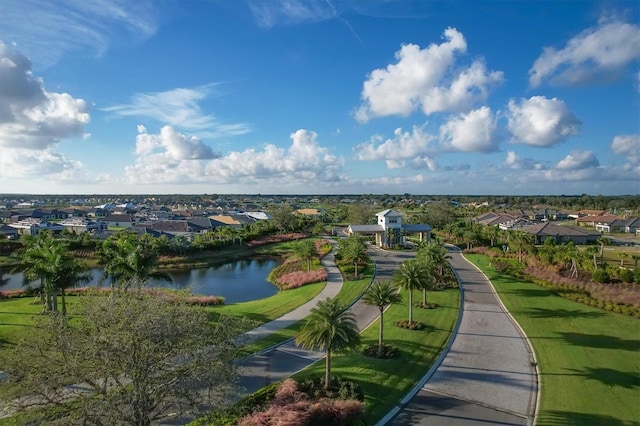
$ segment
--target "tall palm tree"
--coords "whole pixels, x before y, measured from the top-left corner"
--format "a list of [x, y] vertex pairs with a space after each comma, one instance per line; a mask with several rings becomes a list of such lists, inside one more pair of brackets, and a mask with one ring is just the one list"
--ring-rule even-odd
[[326, 350], [325, 371], [325, 379], [324, 386], [326, 390], [330, 385], [331, 358], [332, 352], [357, 348], [360, 343], [360, 337], [353, 313], [347, 310], [338, 300], [328, 298], [319, 302], [312, 310], [296, 337], [296, 344], [305, 349], [316, 350]]
[[65, 289], [69, 288], [80, 282], [90, 282], [90, 274], [84, 270], [77, 259], [69, 253], [67, 242], [54, 238], [49, 232], [42, 232], [37, 238], [29, 240], [27, 247], [20, 253], [21, 261], [21, 267], [27, 282], [41, 280], [41, 289], [44, 294], [45, 303], [45, 311], [58, 311], [57, 297], [59, 293], [62, 298], [62, 313], [66, 315], [66, 308]]
[[40, 297], [44, 307], [44, 311], [52, 311], [56, 309], [57, 305], [55, 297], [55, 289], [51, 280], [52, 276], [51, 263], [49, 258], [52, 250], [56, 244], [52, 234], [46, 231], [42, 231], [36, 238], [25, 238], [25, 247], [18, 252], [20, 263], [16, 269], [23, 272], [24, 280], [24, 286], [35, 281], [40, 281]]
[[602, 236], [603, 237], [599, 237], [597, 241], [600, 245], [600, 264], [604, 264], [604, 256], [605, 246], [613, 244], [612, 243], [612, 239]]
[[447, 264], [447, 260], [452, 258], [447, 251], [446, 247], [438, 241], [434, 240], [429, 241], [421, 244], [417, 253], [417, 258], [423, 260], [432, 265], [436, 268], [437, 274], [441, 280], [444, 276], [444, 269]]
[[402, 299], [396, 288], [391, 281], [380, 281], [376, 280], [366, 291], [363, 296], [363, 301], [369, 305], [378, 307], [380, 312], [379, 334], [377, 355], [380, 357], [383, 351], [383, 333], [384, 311], [386, 307], [392, 304], [400, 303]]
[[307, 239], [297, 243], [295, 247], [295, 255], [301, 259], [302, 261], [307, 263], [307, 268], [310, 272], [311, 265], [311, 261], [317, 256], [317, 252], [313, 240]]
[[166, 274], [156, 270], [158, 256], [152, 245], [144, 240], [139, 238], [134, 234], [124, 232], [108, 238], [103, 244], [100, 253], [100, 257], [104, 265], [104, 278], [110, 278], [112, 283], [112, 287], [120, 286], [126, 289], [133, 284], [139, 288], [143, 287], [151, 277], [152, 278], [168, 281], [172, 279]]
[[354, 273], [356, 280], [358, 277], [358, 264], [367, 260], [367, 247], [362, 237], [356, 234], [355, 234], [345, 240], [340, 249], [340, 254], [344, 260], [354, 264]]
[[431, 279], [429, 272], [425, 264], [416, 259], [412, 259], [403, 262], [398, 270], [394, 274], [392, 279], [394, 283], [403, 289], [407, 290], [409, 294], [409, 325], [413, 324], [413, 291], [425, 288], [428, 286]]

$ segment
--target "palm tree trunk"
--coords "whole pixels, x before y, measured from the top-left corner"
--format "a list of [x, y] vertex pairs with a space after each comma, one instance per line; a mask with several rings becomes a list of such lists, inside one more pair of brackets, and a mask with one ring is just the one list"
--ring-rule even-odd
[[427, 293], [426, 289], [422, 289], [422, 301], [423, 307], [426, 307], [427, 305]]
[[377, 355], [380, 357], [382, 356], [383, 348], [383, 322], [384, 308], [380, 306], [380, 314], [379, 335], [379, 339]]
[[327, 348], [327, 353], [325, 361], [326, 365], [325, 370], [325, 383], [324, 387], [325, 389], [329, 389], [330, 385], [330, 380], [331, 360], [331, 348], [329, 345]]
[[66, 315], [67, 311], [66, 306], [66, 300], [64, 288], [61, 288], [61, 298], [62, 308], [61, 312], [63, 316]]
[[413, 304], [413, 290], [409, 290], [409, 325], [411, 325], [413, 321], [412, 322]]

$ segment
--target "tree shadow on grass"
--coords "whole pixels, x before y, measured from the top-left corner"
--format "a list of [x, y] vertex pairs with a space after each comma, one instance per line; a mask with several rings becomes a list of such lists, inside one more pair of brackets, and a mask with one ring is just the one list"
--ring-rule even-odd
[[587, 367], [583, 369], [566, 369], [567, 371], [571, 371], [571, 373], [542, 373], [543, 376], [569, 376], [582, 377], [588, 380], [595, 380], [611, 388], [616, 386], [631, 389], [640, 388], [640, 379], [635, 372], [628, 372], [607, 368], [595, 368]]
[[507, 291], [510, 293], [515, 294], [519, 296], [526, 297], [549, 297], [554, 295], [554, 293], [547, 289], [532, 289], [534, 288], [528, 289], [521, 288], [519, 289], [511, 289]]
[[632, 351], [636, 352], [640, 351], [640, 340], [622, 339], [617, 337], [602, 335], [578, 333], [564, 332], [557, 333], [567, 342], [572, 345], [596, 348], [609, 349], [615, 349]]
[[573, 425], [577, 426], [596, 425], [619, 426], [627, 425], [628, 423], [610, 416], [584, 413], [579, 413], [567, 411], [560, 411], [553, 410], [549, 411], [542, 411], [538, 417], [537, 423], [541, 425], [558, 426], [562, 426]]
[[534, 308], [532, 315], [533, 318], [597, 318], [602, 317], [605, 313], [594, 311], [577, 310], [559, 309]]

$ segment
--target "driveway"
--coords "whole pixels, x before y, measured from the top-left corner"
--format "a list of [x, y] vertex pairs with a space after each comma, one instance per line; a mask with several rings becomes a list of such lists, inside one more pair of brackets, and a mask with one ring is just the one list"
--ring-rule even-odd
[[451, 253], [450, 263], [457, 274], [463, 291], [463, 313], [457, 334], [449, 351], [440, 365], [422, 388], [387, 424], [396, 426], [413, 425], [527, 425], [533, 423], [537, 390], [537, 375], [528, 343], [500, 302], [489, 280], [457, 251]]

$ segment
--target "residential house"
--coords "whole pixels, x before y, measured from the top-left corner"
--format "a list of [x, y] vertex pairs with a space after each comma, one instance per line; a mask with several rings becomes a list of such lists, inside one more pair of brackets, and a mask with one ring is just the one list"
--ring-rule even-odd
[[59, 233], [65, 228], [61, 225], [57, 224], [35, 218], [29, 218], [24, 220], [13, 223], [12, 222], [9, 226], [17, 230], [18, 233], [22, 235], [27, 235], [36, 236], [40, 231], [47, 230], [55, 234]]
[[640, 232], [640, 217], [634, 217], [627, 219], [624, 226], [624, 233], [637, 234], [639, 230]]
[[611, 215], [603, 216], [597, 218], [595, 222], [595, 230], [602, 233], [623, 232], [626, 226], [626, 220], [617, 216]]
[[132, 215], [122, 214], [116, 214], [114, 215], [110, 215], [103, 218], [102, 222], [106, 223], [109, 228], [115, 227], [118, 228], [131, 228], [135, 223], [134, 217]]
[[543, 244], [547, 238], [553, 238], [556, 243], [564, 243], [572, 240], [576, 244], [586, 244], [595, 243], [600, 236], [600, 233], [576, 227], [558, 225], [552, 222], [545, 222], [522, 227], [522, 231], [532, 234], [535, 238], [535, 244]]

